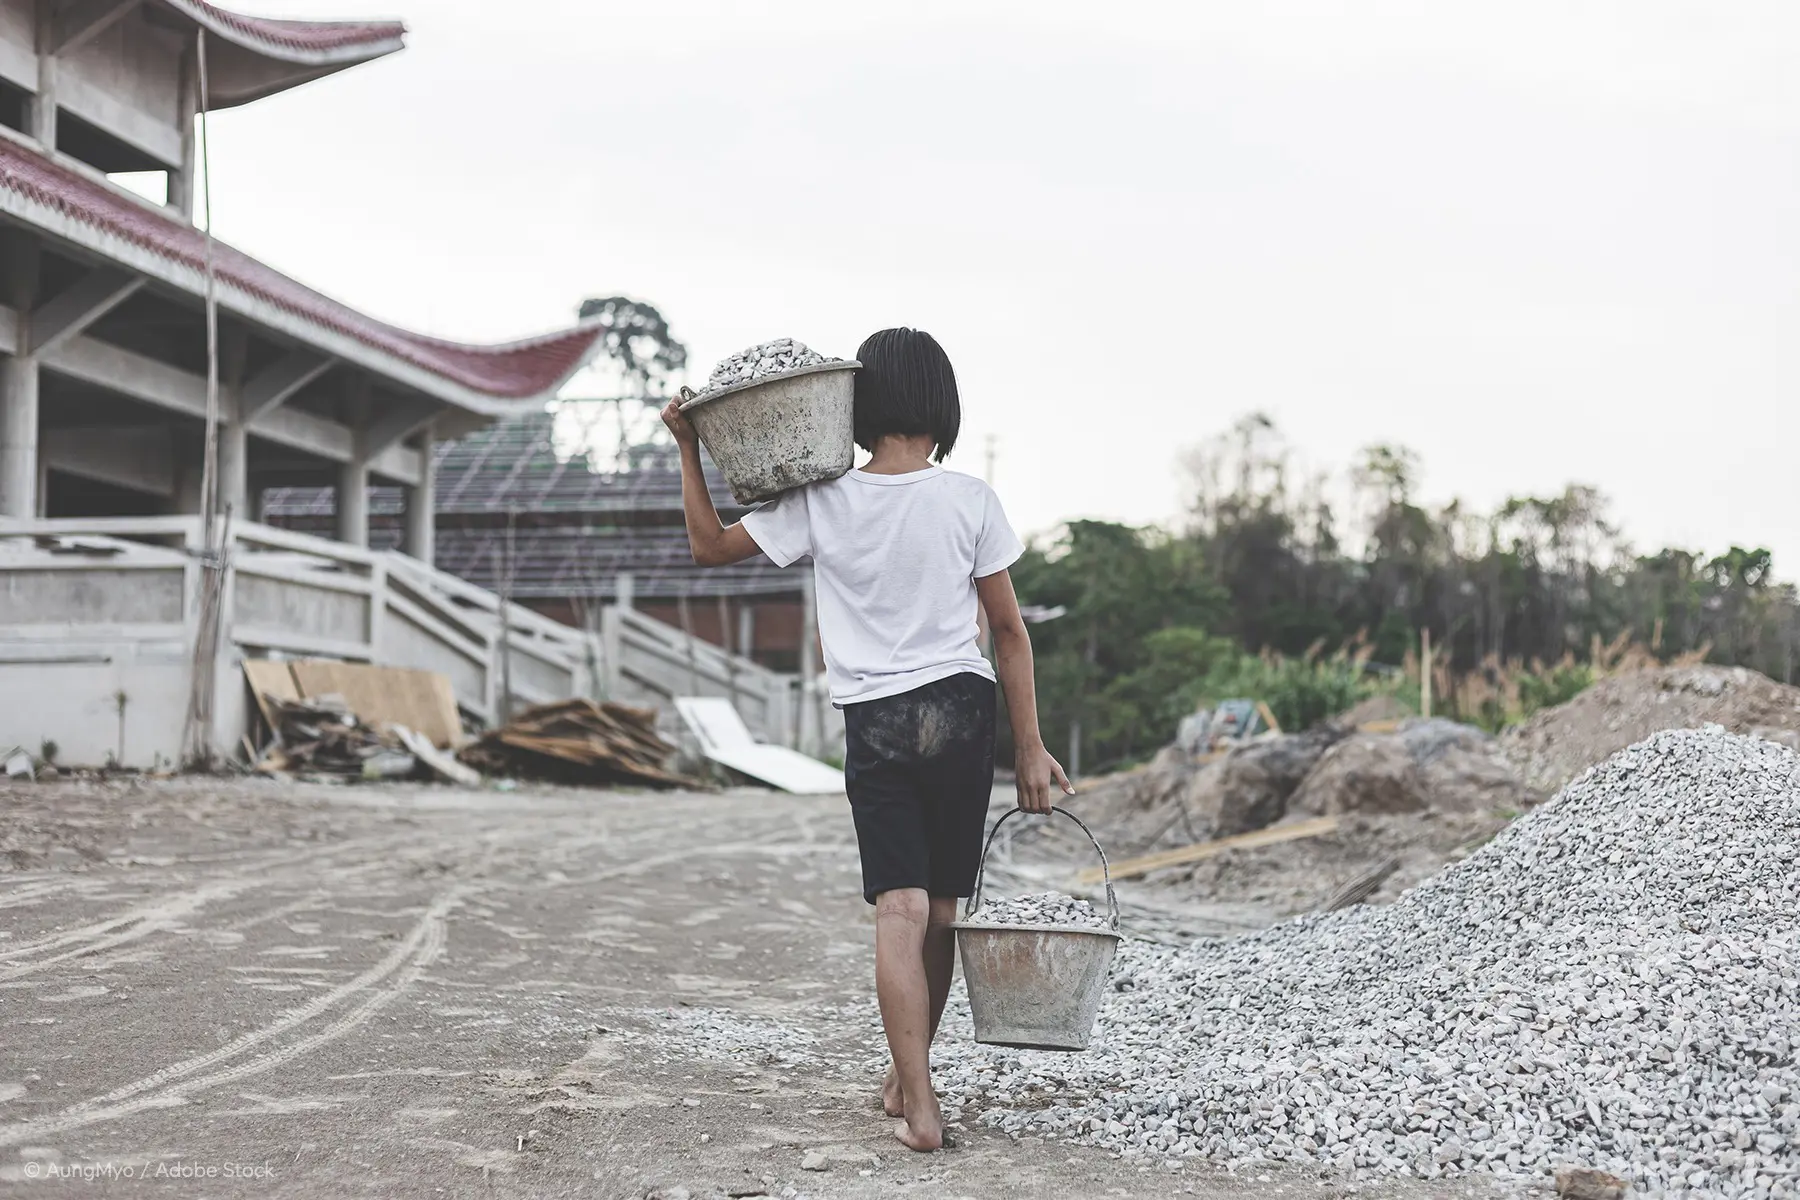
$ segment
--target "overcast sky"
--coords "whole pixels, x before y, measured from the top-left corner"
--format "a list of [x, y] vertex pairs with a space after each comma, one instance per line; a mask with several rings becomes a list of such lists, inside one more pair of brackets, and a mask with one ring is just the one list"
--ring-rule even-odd
[[1181, 509], [1180, 453], [1254, 408], [1270, 412], [1313, 466], [1340, 466], [1373, 441], [1403, 442], [1423, 456], [1425, 498], [1479, 503], [1582, 481], [1601, 487], [1636, 544], [1769, 544], [1785, 578], [1800, 576], [1800, 233], [1800, 5], [1770, 2], [1470, 3], [1081, 3], [516, 0], [236, 0], [265, 16], [402, 16], [412, 29], [405, 53], [220, 117], [213, 123], [214, 198], [220, 235], [320, 288], [392, 321], [467, 340], [502, 340], [566, 323], [582, 296], [624, 293], [656, 303], [691, 347], [698, 372], [742, 345], [786, 335], [846, 357], [869, 331], [899, 323], [931, 330], [951, 353], [963, 389], [966, 443], [950, 465], [981, 474], [985, 435], [998, 434], [997, 486], [1021, 529], [1044, 530], [1074, 515], [1155, 521]]

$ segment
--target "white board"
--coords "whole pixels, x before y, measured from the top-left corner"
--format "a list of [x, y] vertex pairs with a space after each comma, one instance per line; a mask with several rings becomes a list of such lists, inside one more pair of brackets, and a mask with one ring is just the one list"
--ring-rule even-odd
[[699, 742], [705, 758], [785, 791], [800, 794], [841, 794], [846, 790], [843, 772], [788, 748], [756, 742], [729, 699], [709, 697], [680, 697], [675, 700], [677, 711]]

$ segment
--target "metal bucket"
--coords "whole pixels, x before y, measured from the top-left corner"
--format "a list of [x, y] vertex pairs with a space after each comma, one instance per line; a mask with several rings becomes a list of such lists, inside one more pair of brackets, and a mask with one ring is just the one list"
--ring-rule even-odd
[[1118, 909], [1104, 852], [1085, 824], [1066, 810], [1055, 806], [1051, 811], [1070, 818], [1088, 835], [1101, 859], [1109, 909], [1109, 930], [1083, 926], [995, 924], [974, 920], [980, 905], [986, 856], [1002, 823], [1023, 810], [1013, 809], [997, 821], [985, 844], [974, 892], [960, 922], [954, 923], [978, 1043], [1032, 1049], [1079, 1051], [1087, 1048], [1120, 934]]
[[682, 410], [693, 422], [700, 438], [739, 504], [758, 504], [790, 489], [844, 475], [854, 463], [853, 421], [854, 373], [861, 364], [853, 360], [817, 364], [699, 395], [684, 387]]

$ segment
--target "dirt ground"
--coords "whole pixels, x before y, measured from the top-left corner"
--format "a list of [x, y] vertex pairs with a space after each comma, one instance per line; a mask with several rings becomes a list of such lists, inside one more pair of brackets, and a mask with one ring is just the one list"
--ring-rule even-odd
[[[882, 1044], [870, 993], [872, 919], [858, 892], [852, 829], [842, 800], [749, 794], [623, 795], [555, 789], [476, 791], [418, 786], [330, 787], [227, 780], [70, 781], [0, 787], [0, 1195], [277, 1196], [926, 1197], [1491, 1196], [1497, 1185], [1356, 1184], [1319, 1172], [1240, 1171], [1118, 1157], [1096, 1149], [1008, 1139], [965, 1114], [954, 1149], [924, 1157], [900, 1148], [875, 1103]], [[801, 1169], [812, 1151], [828, 1159], [826, 1171]]]

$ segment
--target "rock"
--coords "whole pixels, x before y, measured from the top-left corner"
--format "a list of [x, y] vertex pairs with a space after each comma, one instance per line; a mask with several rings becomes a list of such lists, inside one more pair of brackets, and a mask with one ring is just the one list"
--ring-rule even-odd
[[1342, 734], [1329, 728], [1301, 734], [1281, 735], [1235, 747], [1224, 758], [1198, 777], [1190, 794], [1197, 814], [1207, 819], [1215, 838], [1267, 827], [1280, 819], [1290, 809], [1290, 797]]
[[853, 1146], [828, 1146], [808, 1150], [801, 1161], [801, 1170], [821, 1172], [835, 1168], [864, 1169], [878, 1168], [881, 1162], [876, 1155]]
[[1403, 739], [1390, 735], [1361, 735], [1341, 741], [1327, 752], [1293, 794], [1288, 811], [1316, 816], [1362, 812], [1379, 813], [1413, 812], [1427, 808], [1427, 795], [1420, 771]]
[[1557, 1195], [1565, 1200], [1622, 1200], [1629, 1185], [1626, 1179], [1596, 1169], [1566, 1167], [1557, 1169], [1555, 1176]]

